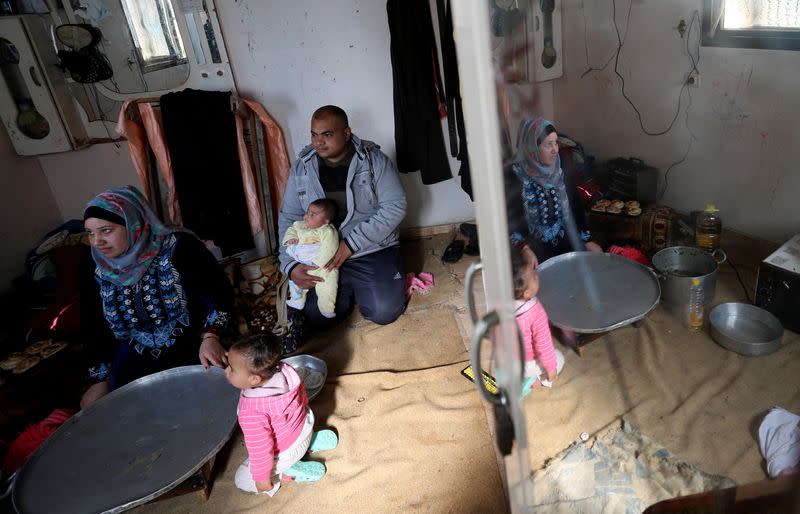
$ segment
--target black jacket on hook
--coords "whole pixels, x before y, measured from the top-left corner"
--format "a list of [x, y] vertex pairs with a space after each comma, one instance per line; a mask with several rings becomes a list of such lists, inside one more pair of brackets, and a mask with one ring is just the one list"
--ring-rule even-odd
[[461, 163], [459, 171], [462, 189], [473, 199], [469, 160], [460, 91], [460, 82], [458, 70], [456, 48], [453, 33], [451, 0], [437, 0], [437, 9], [439, 24], [439, 29], [442, 51], [442, 60], [446, 97], [451, 155], [457, 158]]
[[[427, 185], [437, 183], [452, 178], [439, 115], [439, 100], [437, 96], [438, 60], [430, 7], [427, 0], [388, 0], [387, 5], [388, 22], [391, 36], [391, 56], [393, 75], [395, 134], [398, 170], [404, 174], [420, 170], [423, 183]], [[438, 91], [443, 91], [438, 83]]]

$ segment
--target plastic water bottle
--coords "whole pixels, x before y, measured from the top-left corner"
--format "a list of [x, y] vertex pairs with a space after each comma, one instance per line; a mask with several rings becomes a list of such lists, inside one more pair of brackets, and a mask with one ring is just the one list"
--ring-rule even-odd
[[687, 320], [688, 328], [692, 331], [698, 331], [703, 327], [704, 317], [703, 292], [699, 278], [692, 278], [689, 291], [689, 300], [687, 316]]
[[708, 204], [703, 212], [698, 215], [695, 225], [696, 241], [697, 246], [706, 250], [711, 251], [718, 249], [720, 245], [722, 226], [719, 210], [712, 204]]

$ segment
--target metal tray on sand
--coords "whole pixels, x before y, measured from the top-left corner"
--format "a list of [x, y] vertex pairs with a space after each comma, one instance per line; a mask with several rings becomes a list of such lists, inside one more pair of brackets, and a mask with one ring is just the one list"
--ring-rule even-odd
[[559, 327], [579, 333], [599, 333], [609, 331], [638, 321], [648, 314], [659, 303], [661, 291], [658, 279], [652, 270], [634, 261], [615, 254], [587, 252], [570, 252], [549, 259], [539, 265], [540, 287], [538, 297], [547, 312], [550, 322]]

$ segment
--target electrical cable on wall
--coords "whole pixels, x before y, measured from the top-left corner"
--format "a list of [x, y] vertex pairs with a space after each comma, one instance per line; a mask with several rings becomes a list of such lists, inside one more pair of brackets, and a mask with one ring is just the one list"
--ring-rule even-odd
[[[612, 19], [618, 41], [618, 45], [615, 57], [614, 72], [619, 78], [621, 82], [621, 94], [636, 112], [640, 127], [643, 133], [650, 136], [659, 136], [667, 133], [671, 130], [681, 111], [682, 100], [683, 92], [687, 89], [688, 85], [685, 79], [678, 94], [678, 106], [674, 115], [667, 128], [661, 131], [649, 131], [644, 126], [641, 114], [639, 110], [633, 102], [627, 95], [625, 91], [625, 80], [619, 71], [619, 59], [624, 42], [621, 36], [619, 26], [616, 20], [616, 0], [612, 0]], [[699, 12], [696, 10], [690, 22], [690, 26], [695, 23]], [[630, 12], [632, 0], [628, 10]], [[690, 55], [694, 63], [694, 57]]]
[[[593, 71], [604, 71], [607, 67], [615, 58], [615, 52], [612, 52], [611, 54], [604, 64], [599, 68], [591, 66], [589, 62], [587, 17], [586, 17], [584, 0], [581, 1], [581, 10], [584, 21], [584, 38], [585, 56], [587, 68], [582, 74], [580, 78], [583, 78]], [[627, 37], [630, 19], [631, 7], [630, 3], [626, 19], [625, 31], [625, 35], [622, 39], [623, 45]]]
[[749, 293], [748, 289], [745, 285], [739, 273], [738, 269], [732, 262], [728, 257], [727, 261], [730, 266], [734, 271], [739, 282], [743, 290], [745, 296], [748, 302], [752, 304], [753, 302]]
[[[669, 174], [674, 167], [683, 163], [687, 159], [692, 147], [695, 136], [689, 126], [689, 111], [692, 101], [691, 91], [687, 88], [688, 96], [688, 102], [685, 111], [685, 123], [689, 136], [689, 140], [686, 151], [680, 159], [670, 164], [664, 175], [664, 183], [660, 192], [657, 197], [657, 202], [661, 201], [668, 187], [669, 179]], [[688, 27], [686, 39], [686, 50], [690, 60], [692, 68], [689, 73], [690, 74], [694, 72], [699, 73], [698, 67], [700, 56], [700, 41], [698, 38], [697, 49], [697, 57], [693, 55], [690, 47], [692, 26], [699, 17], [698, 10], [694, 12]]]
[[111, 133], [108, 127], [107, 122], [109, 121], [100, 101], [100, 94], [98, 93], [95, 85], [90, 85], [88, 88], [91, 92], [94, 97], [94, 99], [98, 112], [98, 116], [105, 131], [108, 137], [113, 143], [118, 150], [121, 147], [120, 143], [116, 139]]
[[616, 50], [609, 60], [600, 68], [592, 67], [589, 62], [587, 21], [584, 2], [580, 3], [584, 20], [584, 44], [587, 69], [581, 75], [581, 79], [593, 71], [603, 71], [613, 59], [615, 63], [614, 72], [621, 80], [621, 94], [636, 112], [640, 127], [643, 133], [652, 136], [659, 136], [668, 133], [673, 127], [681, 111], [683, 93], [687, 90], [688, 100], [685, 110], [685, 124], [690, 137], [686, 150], [680, 159], [670, 164], [664, 174], [664, 183], [657, 198], [660, 203], [668, 187], [670, 173], [674, 167], [680, 165], [687, 159], [692, 147], [695, 137], [689, 126], [689, 111], [692, 101], [691, 92], [688, 88], [688, 77], [693, 73], [699, 73], [698, 67], [700, 59], [700, 39], [697, 43], [696, 57], [692, 52], [690, 45], [693, 25], [699, 24], [699, 11], [695, 10], [687, 27], [686, 46], [686, 51], [690, 61], [691, 68], [687, 74], [678, 96], [678, 106], [675, 114], [665, 130], [655, 132], [647, 130], [644, 126], [641, 113], [625, 91], [625, 80], [619, 71], [619, 58], [623, 47], [627, 39], [631, 15], [632, 0], [629, 4], [626, 17], [624, 37], [620, 32], [616, 16], [616, 0], [612, 0], [612, 20], [617, 37], [618, 44]]

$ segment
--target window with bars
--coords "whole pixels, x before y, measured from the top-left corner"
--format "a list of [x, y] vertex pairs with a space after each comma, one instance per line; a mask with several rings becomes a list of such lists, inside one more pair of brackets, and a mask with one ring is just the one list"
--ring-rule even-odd
[[734, 47], [785, 50], [800, 50], [800, 0], [704, 0], [702, 44], [706, 46]]

